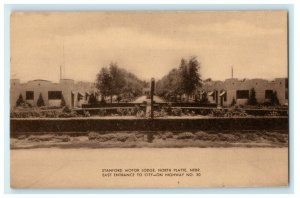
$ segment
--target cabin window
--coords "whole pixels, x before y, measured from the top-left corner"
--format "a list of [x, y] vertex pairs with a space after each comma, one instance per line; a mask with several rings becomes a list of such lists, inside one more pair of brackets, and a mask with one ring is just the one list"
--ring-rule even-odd
[[237, 90], [236, 93], [236, 98], [239, 99], [248, 99], [249, 97], [249, 90]]
[[32, 91], [26, 91], [26, 100], [33, 100], [34, 98], [34, 92]]
[[265, 99], [271, 99], [273, 94], [273, 90], [265, 90]]
[[55, 100], [62, 99], [62, 91], [48, 91], [48, 99], [51, 100]]

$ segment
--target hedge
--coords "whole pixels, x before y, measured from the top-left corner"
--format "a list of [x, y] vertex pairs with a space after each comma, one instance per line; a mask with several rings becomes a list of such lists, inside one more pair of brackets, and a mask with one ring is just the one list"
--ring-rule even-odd
[[155, 103], [155, 106], [159, 106], [160, 107], [164, 106], [179, 107], [206, 107], [213, 108], [217, 107], [217, 104], [211, 103], [204, 104], [193, 102], [173, 102], [165, 103], [161, 102], [163, 103]]
[[277, 130], [288, 130], [288, 117], [252, 117], [230, 118], [193, 118], [195, 119], [187, 118], [162, 118], [151, 120], [152, 119], [126, 118], [112, 118], [108, 119], [98, 118], [62, 118], [56, 119], [38, 118], [20, 119], [12, 118], [10, 122], [11, 135], [27, 132], [77, 132], [100, 131], [173, 131], [196, 130], [268, 130], [272, 129]]
[[82, 108], [94, 108], [109, 107], [133, 107], [137, 106], [142, 107], [147, 105], [144, 103], [98, 103], [96, 104], [82, 104]]

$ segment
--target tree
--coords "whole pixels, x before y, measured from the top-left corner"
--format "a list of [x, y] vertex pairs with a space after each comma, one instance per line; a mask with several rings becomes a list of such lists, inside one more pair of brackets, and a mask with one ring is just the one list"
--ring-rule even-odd
[[279, 105], [280, 104], [277, 96], [277, 93], [278, 92], [274, 91], [271, 96], [270, 101], [271, 105]]
[[37, 101], [37, 105], [38, 107], [45, 106], [45, 105], [41, 92]]
[[201, 85], [201, 80], [199, 72], [200, 67], [200, 63], [198, 61], [196, 57], [193, 57], [188, 60], [182, 58], [179, 66], [177, 70], [177, 68], [172, 69], [169, 73], [157, 82], [157, 94], [167, 99], [173, 98], [175, 95], [175, 101], [178, 95], [182, 96], [182, 94], [186, 94], [189, 98], [191, 94], [193, 94]]
[[105, 67], [103, 67], [97, 75], [96, 84], [97, 89], [100, 91], [102, 98], [103, 101], [106, 96], [112, 95], [112, 78], [110, 74], [109, 75], [109, 70]]
[[202, 95], [202, 97], [199, 102], [199, 103], [204, 104], [205, 104], [209, 103], [208, 99], [207, 94], [205, 91]]
[[17, 98], [16, 105], [17, 107], [22, 105], [26, 103], [25, 102], [23, 98], [22, 94], [20, 94], [18, 100]]
[[97, 102], [97, 100], [94, 94], [92, 93], [89, 98], [88, 103], [91, 104], [96, 104]]
[[109, 68], [109, 72], [112, 80], [111, 100], [112, 103], [112, 95], [115, 95], [119, 96], [121, 94], [122, 90], [125, 86], [126, 83], [125, 78], [126, 73], [117, 67], [119, 66], [115, 63], [111, 63]]
[[257, 105], [256, 93], [254, 88], [251, 88], [250, 93], [250, 94], [249, 98], [247, 102], [248, 105]]
[[65, 107], [66, 106], [66, 102], [63, 95], [62, 96], [60, 106], [63, 107]]
[[110, 63], [109, 68], [107, 67], [103, 67], [97, 75], [96, 85], [97, 89], [101, 92], [102, 97], [101, 101], [103, 101], [105, 96], [110, 96], [112, 103], [112, 99], [113, 95], [117, 95], [117, 99], [120, 98], [126, 99], [136, 97], [142, 94], [143, 92], [143, 88], [147, 86], [147, 82], [143, 81], [138, 78], [133, 74], [129, 72], [124, 69], [117, 67], [119, 66], [115, 63]]
[[236, 100], [233, 96], [233, 98], [230, 106], [232, 106], [236, 105]]
[[177, 95], [182, 95], [183, 93], [181, 83], [181, 77], [178, 69], [174, 68], [165, 76], [161, 79], [157, 81], [156, 86], [156, 93], [160, 96], [166, 99], [170, 100], [177, 99]]
[[189, 99], [189, 96], [193, 93], [194, 93], [196, 89], [200, 86], [200, 76], [198, 71], [200, 67], [200, 63], [198, 61], [196, 57], [193, 57], [188, 61], [184, 59], [181, 60], [181, 64], [179, 70], [180, 70], [181, 82], [182, 89], [184, 93], [188, 96], [187, 98]]

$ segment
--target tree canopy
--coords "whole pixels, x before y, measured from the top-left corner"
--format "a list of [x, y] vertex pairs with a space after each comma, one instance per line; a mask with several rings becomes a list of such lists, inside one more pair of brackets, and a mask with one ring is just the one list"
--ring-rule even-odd
[[170, 99], [175, 98], [176, 100], [177, 95], [181, 95], [185, 94], [189, 96], [195, 92], [200, 85], [201, 87], [201, 80], [199, 72], [200, 67], [200, 63], [198, 62], [197, 57], [191, 57], [189, 60], [182, 58], [179, 67], [177, 68], [172, 69], [169, 73], [160, 80], [157, 82], [157, 86], [156, 93], [161, 96], [167, 99]]
[[116, 95], [118, 99], [118, 101], [122, 98], [127, 99], [139, 96], [143, 93], [143, 88], [148, 85], [147, 84], [146, 82], [141, 80], [131, 73], [122, 68], [119, 67], [117, 63], [112, 63], [107, 67], [103, 67], [99, 72], [97, 75], [96, 83], [96, 87], [102, 95], [102, 99], [103, 99], [107, 96], [111, 96], [111, 103], [112, 101], [112, 95]]

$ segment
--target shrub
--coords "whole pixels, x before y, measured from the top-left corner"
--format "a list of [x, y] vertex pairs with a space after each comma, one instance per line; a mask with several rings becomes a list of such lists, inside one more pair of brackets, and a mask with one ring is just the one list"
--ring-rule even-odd
[[62, 135], [60, 136], [56, 136], [52, 139], [56, 139], [54, 140], [64, 142], [69, 142], [71, 140], [70, 136], [66, 135]]
[[136, 117], [141, 117], [139, 118], [145, 117], [145, 112], [143, 110], [139, 110], [136, 114]]
[[245, 140], [255, 141], [259, 138], [257, 134], [253, 133], [246, 133], [244, 137], [247, 139]]
[[22, 140], [27, 138], [27, 136], [25, 135], [19, 135], [17, 138], [17, 139]]
[[217, 136], [218, 134], [218, 139], [222, 141], [234, 142], [240, 139], [239, 138], [239, 137], [232, 134], [228, 134], [218, 133]]
[[200, 115], [204, 115], [205, 116], [210, 114], [211, 110], [207, 109], [200, 109], [199, 112]]
[[195, 139], [201, 140], [205, 140], [205, 138], [208, 134], [202, 131], [198, 131], [200, 132], [196, 132], [195, 135]]
[[84, 117], [90, 117], [90, 115], [89, 111], [85, 111], [84, 109], [83, 113]]
[[61, 102], [60, 106], [63, 107], [67, 106], [66, 105], [66, 102], [63, 95], [62, 94]]
[[124, 116], [126, 112], [125, 113], [125, 109], [119, 108], [117, 110], [117, 114], [122, 115], [120, 116]]
[[132, 134], [128, 136], [126, 140], [127, 141], [131, 142], [136, 141], [137, 141], [137, 137], [134, 135]]
[[101, 116], [105, 116], [107, 113], [105, 109], [99, 109], [98, 111], [98, 115]]
[[190, 113], [189, 109], [184, 109], [183, 113], [184, 115], [188, 115], [189, 117]]
[[196, 114], [195, 111], [191, 111], [190, 115], [193, 116], [197, 115]]
[[257, 105], [256, 93], [253, 87], [250, 91], [250, 95], [248, 100], [247, 103], [249, 105]]
[[232, 106], [236, 105], [236, 101], [234, 97], [233, 98], [230, 106]]
[[211, 113], [211, 116], [216, 117], [224, 117], [226, 112], [225, 111], [224, 109], [213, 109]]
[[121, 133], [117, 134], [117, 141], [125, 142], [128, 138], [130, 136], [127, 134], [119, 134]]
[[116, 138], [116, 135], [114, 134], [100, 134], [96, 139], [98, 140], [96, 141], [103, 142], [108, 141]]
[[172, 115], [177, 116], [181, 116], [182, 114], [182, 109], [180, 108], [176, 108], [172, 109]]
[[89, 133], [88, 134], [88, 139], [90, 140], [94, 140], [98, 138], [100, 134], [99, 133], [91, 132]]
[[271, 105], [275, 106], [273, 105], [279, 105], [280, 104], [277, 96], [277, 92], [275, 91], [274, 91], [271, 96], [271, 97], [270, 101]]
[[89, 98], [88, 103], [93, 105], [97, 103], [97, 100], [94, 94], [92, 93]]
[[41, 92], [37, 101], [37, 105], [38, 107], [45, 106], [45, 105]]
[[22, 94], [20, 94], [18, 100], [17, 98], [16, 105], [17, 107], [23, 105], [25, 103], [23, 98]]
[[200, 99], [199, 103], [202, 104], [208, 104], [209, 102], [207, 95], [207, 94], [208, 93], [204, 92], [201, 99]]
[[28, 140], [31, 141], [37, 141], [35, 142], [44, 141], [51, 141], [54, 137], [54, 135], [42, 135], [40, 136], [32, 135], [28, 137]]
[[160, 116], [163, 117], [167, 116], [168, 113], [167, 112], [163, 107], [160, 112]]
[[77, 117], [77, 113], [75, 111], [71, 111], [70, 113], [63, 112], [58, 115], [58, 117], [64, 118]]
[[166, 132], [165, 135], [166, 138], [173, 138], [173, 133], [171, 132]]
[[192, 133], [190, 132], [182, 132], [184, 133], [180, 133], [177, 137], [177, 139], [192, 139], [196, 136]]
[[228, 109], [228, 110], [224, 115], [224, 117], [244, 117], [248, 116], [248, 115], [245, 110], [242, 110], [244, 109], [237, 107], [232, 108]]
[[70, 110], [69, 106], [64, 106], [62, 110], [64, 113], [71, 113], [71, 108]]
[[147, 135], [147, 142], [152, 143], [154, 139], [154, 133], [150, 132], [148, 132]]
[[267, 116], [280, 116], [280, 113], [277, 111], [269, 111], [271, 112], [267, 112], [266, 115]]
[[132, 116], [134, 113], [134, 109], [128, 108], [126, 109], [124, 109], [125, 115], [130, 116]]

